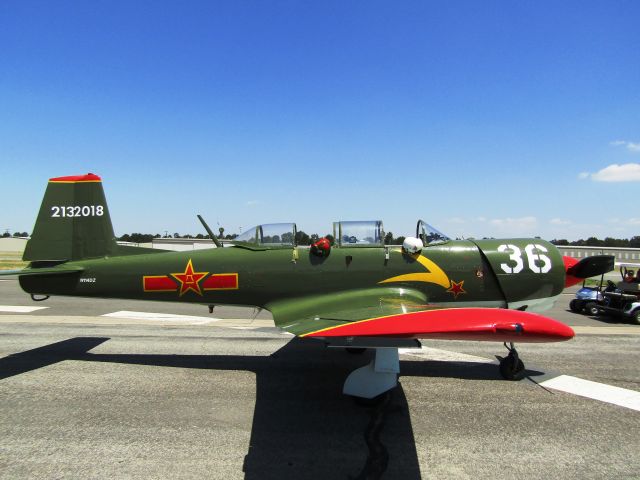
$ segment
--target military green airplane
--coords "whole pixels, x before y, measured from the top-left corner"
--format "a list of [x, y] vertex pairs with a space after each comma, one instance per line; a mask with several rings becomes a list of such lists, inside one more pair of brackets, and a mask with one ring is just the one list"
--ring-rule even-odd
[[93, 174], [50, 178], [31, 239], [27, 243], [23, 259], [30, 262], [27, 268], [18, 271], [20, 286], [37, 301], [56, 295], [198, 303], [209, 306], [222, 305], [247, 305], [266, 309], [272, 313], [276, 326], [299, 337], [320, 339], [330, 346], [346, 347], [352, 351], [375, 348], [373, 362], [352, 372], [345, 381], [343, 393], [370, 399], [396, 386], [399, 369], [398, 347], [420, 347], [419, 339], [503, 341], [509, 352], [499, 365], [502, 375], [508, 379], [523, 379], [525, 370], [513, 342], [551, 342], [567, 340], [575, 336], [572, 328], [537, 313], [550, 307], [566, 286], [613, 269], [613, 257], [597, 256], [578, 261], [562, 256], [552, 244], [539, 239], [478, 240], [451, 240], [420, 220], [415, 237], [407, 238], [402, 246], [385, 246], [381, 222], [335, 222], [332, 235], [321, 239], [310, 247], [295, 245], [296, 224], [270, 224], [250, 229], [224, 248], [203, 221], [215, 244], [211, 249], [177, 252], [118, 245], [115, 237], [100, 177]]

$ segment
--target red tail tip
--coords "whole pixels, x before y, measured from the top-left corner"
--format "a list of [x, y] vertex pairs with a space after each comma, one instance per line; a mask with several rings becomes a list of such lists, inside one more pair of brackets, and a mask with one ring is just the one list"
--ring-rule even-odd
[[66, 183], [85, 182], [100, 182], [101, 178], [93, 173], [89, 173], [85, 175], [69, 176], [51, 178], [49, 181], [52, 182], [62, 182]]

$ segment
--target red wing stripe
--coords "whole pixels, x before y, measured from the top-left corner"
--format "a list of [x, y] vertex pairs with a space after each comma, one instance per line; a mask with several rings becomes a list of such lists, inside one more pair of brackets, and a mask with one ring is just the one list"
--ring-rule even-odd
[[165, 275], [166, 276], [143, 276], [143, 288], [145, 292], [168, 292], [172, 291], [175, 292], [179, 286], [172, 279]]
[[474, 340], [528, 342], [548, 342], [568, 340], [574, 336], [574, 331], [563, 323], [537, 314], [513, 310], [481, 308], [458, 308], [423, 311], [377, 318], [345, 324], [310, 333], [303, 336], [318, 337], [335, 337], [380, 336], [418, 338], [432, 338], [456, 340]]
[[231, 290], [238, 289], [238, 273], [231, 273], [229, 274], [216, 274], [212, 275], [203, 281], [202, 286], [204, 290]]

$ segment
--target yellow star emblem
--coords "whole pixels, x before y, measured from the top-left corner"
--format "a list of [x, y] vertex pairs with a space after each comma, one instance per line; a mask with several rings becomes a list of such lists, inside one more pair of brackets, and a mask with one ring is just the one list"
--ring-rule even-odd
[[202, 296], [202, 293], [199, 282], [210, 272], [194, 272], [192, 261], [190, 258], [184, 272], [180, 273], [172, 273], [171, 275], [180, 282], [180, 291], [179, 295], [182, 296], [190, 290], [201, 296]]

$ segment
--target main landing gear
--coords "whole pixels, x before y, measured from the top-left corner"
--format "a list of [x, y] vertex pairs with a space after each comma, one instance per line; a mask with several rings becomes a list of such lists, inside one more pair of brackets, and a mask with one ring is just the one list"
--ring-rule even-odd
[[[351, 372], [344, 383], [343, 390], [344, 394], [366, 399], [371, 399], [396, 387], [400, 369], [398, 348], [375, 348], [375, 357], [370, 363]], [[505, 346], [509, 352], [507, 356], [503, 358], [498, 357], [500, 361], [499, 368], [502, 377], [511, 381], [520, 381], [526, 376], [526, 371], [523, 363], [520, 359], [514, 344], [504, 342]]]
[[507, 356], [503, 358], [500, 358], [500, 363], [499, 367], [502, 377], [511, 381], [518, 381], [523, 379], [526, 375], [526, 371], [523, 363], [519, 358], [517, 351], [513, 343], [510, 342], [508, 346], [505, 341], [504, 345], [509, 352]]
[[344, 383], [343, 390], [344, 394], [366, 399], [372, 399], [385, 392], [394, 388], [397, 384], [398, 375], [400, 371], [399, 356], [398, 348], [393, 347], [391, 348], [375, 348], [375, 354], [374, 358], [370, 363], [351, 372]]

